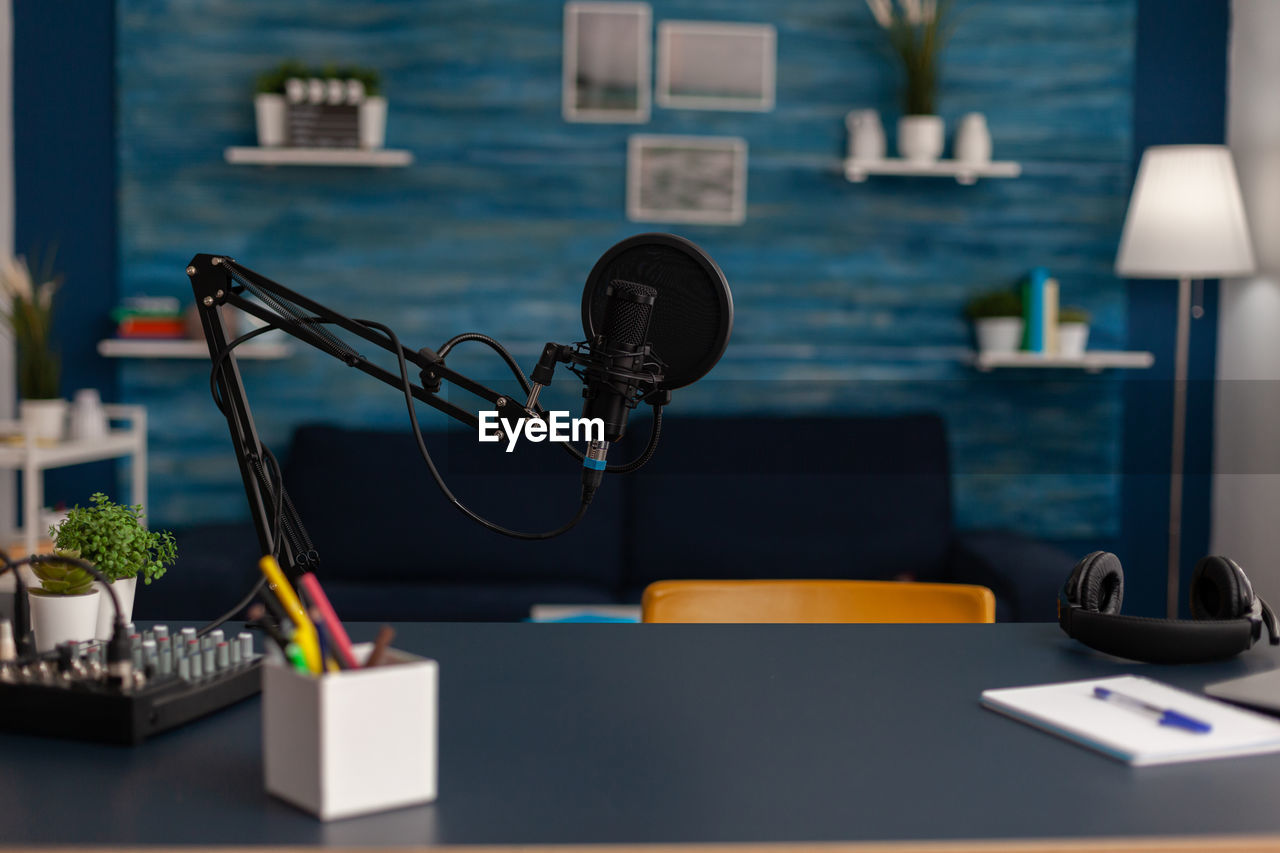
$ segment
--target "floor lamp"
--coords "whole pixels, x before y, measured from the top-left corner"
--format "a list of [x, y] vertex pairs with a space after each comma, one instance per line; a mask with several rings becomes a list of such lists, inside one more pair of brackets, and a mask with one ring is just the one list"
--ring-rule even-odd
[[1254, 271], [1254, 258], [1243, 204], [1229, 148], [1218, 145], [1152, 146], [1143, 153], [1124, 225], [1116, 265], [1116, 274], [1129, 278], [1177, 279], [1179, 283], [1175, 360], [1168, 546], [1167, 614], [1171, 619], [1178, 616], [1181, 522], [1191, 290], [1191, 280], [1246, 275]]

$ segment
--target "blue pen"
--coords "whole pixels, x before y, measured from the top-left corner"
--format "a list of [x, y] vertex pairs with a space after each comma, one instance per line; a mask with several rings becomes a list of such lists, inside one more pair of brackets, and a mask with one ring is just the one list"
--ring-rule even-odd
[[1094, 698], [1114, 703], [1138, 712], [1148, 714], [1157, 720], [1160, 725], [1176, 727], [1194, 733], [1202, 734], [1210, 732], [1211, 724], [1188, 716], [1171, 709], [1163, 708], [1100, 686], [1094, 686]]

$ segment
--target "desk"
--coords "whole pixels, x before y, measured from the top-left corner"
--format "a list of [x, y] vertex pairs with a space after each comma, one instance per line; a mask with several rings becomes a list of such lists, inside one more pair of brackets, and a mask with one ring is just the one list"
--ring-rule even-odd
[[[0, 734], [0, 840], [8, 844], [194, 845], [577, 844], [752, 842], [849, 842], [922, 841], [927, 849], [980, 849], [928, 844], [941, 839], [1073, 839], [1070, 845], [1020, 844], [1016, 849], [1077, 849], [1076, 843], [1120, 838], [1125, 848], [1139, 836], [1197, 835], [1204, 850], [1216, 835], [1253, 835], [1280, 849], [1280, 755], [1134, 769], [983, 709], [978, 704], [981, 689], [1138, 671], [1187, 688], [1280, 665], [1280, 656], [1268, 646], [1221, 664], [1178, 668], [1128, 664], [1096, 656], [1049, 624], [945, 625], [768, 625], [401, 624], [396, 645], [440, 660], [440, 797], [436, 804], [324, 825], [262, 793], [257, 699], [132, 749]], [[367, 639], [375, 626], [356, 625], [352, 634]], [[1242, 839], [1228, 849], [1261, 849]], [[1162, 842], [1142, 849], [1189, 849]]]

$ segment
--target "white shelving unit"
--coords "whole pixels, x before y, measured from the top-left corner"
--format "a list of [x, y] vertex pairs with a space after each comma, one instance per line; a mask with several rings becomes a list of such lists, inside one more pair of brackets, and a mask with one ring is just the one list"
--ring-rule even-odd
[[[147, 505], [147, 420], [145, 407], [134, 405], [105, 405], [104, 409], [112, 426], [105, 437], [91, 440], [69, 440], [47, 443], [38, 440], [22, 421], [0, 421], [0, 433], [5, 437], [0, 443], [0, 468], [20, 472], [23, 495], [22, 507], [24, 527], [10, 530], [6, 542], [21, 539], [25, 553], [34, 553], [43, 534], [37, 522], [43, 502], [43, 472], [48, 469], [122, 457], [131, 457], [131, 485], [129, 503]], [[4, 519], [5, 526], [12, 527], [12, 519]]]
[[[202, 340], [113, 339], [99, 341], [97, 348], [100, 355], [110, 358], [138, 358], [209, 359], [208, 344]], [[289, 356], [292, 351], [288, 344], [281, 342], [245, 342], [234, 349], [237, 359], [280, 359]]]
[[1067, 357], [1022, 351], [1002, 353], [975, 353], [974, 366], [980, 371], [985, 372], [999, 368], [1054, 368], [1081, 369], [1090, 373], [1097, 373], [1109, 368], [1142, 369], [1150, 368], [1154, 363], [1153, 353], [1144, 351], [1117, 351], [1096, 350], [1086, 351], [1083, 357]]
[[994, 161], [984, 164], [973, 164], [952, 160], [940, 160], [924, 163], [914, 162], [899, 158], [874, 159], [845, 159], [844, 164], [845, 178], [852, 182], [864, 182], [870, 175], [886, 175], [932, 177], [952, 177], [960, 184], [971, 185], [981, 178], [1017, 178], [1021, 173], [1021, 164], [1014, 161]]
[[398, 149], [297, 148], [293, 147], [269, 148], [242, 146], [225, 148], [224, 155], [226, 162], [233, 164], [264, 165], [387, 167], [406, 167], [415, 160], [411, 151]]

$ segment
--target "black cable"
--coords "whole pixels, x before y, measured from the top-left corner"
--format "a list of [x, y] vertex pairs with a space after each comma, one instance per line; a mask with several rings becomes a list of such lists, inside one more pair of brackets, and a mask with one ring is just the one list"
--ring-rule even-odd
[[363, 325], [376, 330], [387, 336], [397, 357], [401, 380], [413, 434], [421, 455], [437, 485], [448, 500], [465, 515], [490, 530], [513, 538], [525, 540], [543, 540], [552, 538], [570, 530], [584, 517], [591, 499], [584, 496], [576, 515], [564, 525], [554, 530], [541, 533], [533, 534], [510, 530], [487, 520], [462, 503], [450, 490], [439, 472], [426, 447], [416, 415], [407, 365], [399, 339], [389, 327], [373, 321], [355, 320]]
[[266, 579], [265, 576], [259, 578], [247, 595], [232, 608], [221, 616], [205, 625], [197, 631], [197, 636], [201, 637], [220, 627], [236, 614], [250, 605], [262, 590], [265, 585]]
[[498, 353], [511, 370], [526, 395], [530, 394], [532, 386], [529, 381], [515, 360], [501, 343], [489, 336], [479, 333], [471, 332], [457, 335], [444, 343], [436, 353], [442, 360], [457, 344], [469, 341], [483, 343]]

